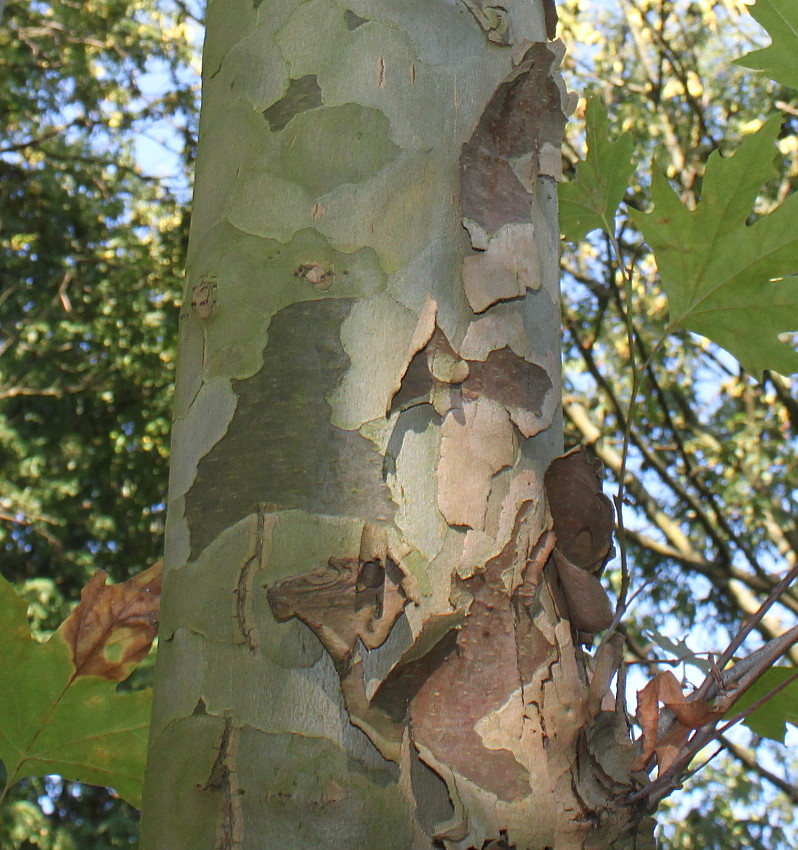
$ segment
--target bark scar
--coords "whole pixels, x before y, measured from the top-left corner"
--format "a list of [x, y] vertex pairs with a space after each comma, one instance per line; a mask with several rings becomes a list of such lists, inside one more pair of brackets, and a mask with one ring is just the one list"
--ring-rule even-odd
[[246, 560], [237, 573], [236, 582], [234, 589], [234, 621], [239, 641], [243, 643], [250, 652], [254, 652], [259, 645], [257, 627], [253, 614], [252, 592], [256, 573], [261, 569], [264, 548], [266, 520], [265, 511], [261, 507], [257, 514], [257, 525], [255, 533], [255, 542], [253, 554]]
[[218, 826], [213, 850], [238, 850], [243, 844], [244, 827], [241, 800], [241, 790], [238, 782], [236, 765], [239, 741], [239, 730], [233, 722], [232, 715], [226, 711], [224, 728], [216, 757], [209, 777], [202, 790], [222, 794], [221, 819]]

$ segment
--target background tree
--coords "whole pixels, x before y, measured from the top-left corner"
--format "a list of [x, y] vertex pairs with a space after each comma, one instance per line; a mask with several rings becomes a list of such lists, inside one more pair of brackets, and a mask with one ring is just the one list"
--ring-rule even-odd
[[[697, 649], [717, 651], [723, 641], [707, 641], [694, 626], [699, 623], [718, 636], [752, 612], [780, 574], [795, 563], [795, 392], [790, 381], [772, 372], [756, 383], [723, 351], [682, 334], [673, 335], [645, 376], [645, 389], [633, 428], [626, 497], [634, 511], [626, 537], [639, 583], [648, 582], [627, 641], [640, 664], [682, 657]], [[761, 32], [739, 4], [622, 3], [619, 7], [589, 13], [574, 3], [560, 14], [578, 42], [596, 44], [588, 51], [570, 53], [574, 75], [606, 101], [614, 127], [632, 134], [640, 181], [627, 197], [631, 206], [648, 207], [649, 166], [653, 156], [688, 204], [700, 197], [705, 163], [712, 150], [727, 149], [776, 111], [782, 115], [780, 173], [757, 203], [760, 216], [788, 197], [796, 171], [795, 92], [729, 63], [762, 41]], [[592, 443], [612, 475], [618, 473], [632, 374], [625, 324], [629, 314], [635, 327], [637, 364], [644, 363], [668, 319], [656, 269], [631, 221], [618, 221], [625, 261], [635, 266], [633, 291], [624, 286], [608, 242], [582, 243], [578, 254], [565, 253], [566, 384], [566, 414], [571, 440]], [[700, 772], [690, 787], [728, 788], [724, 795], [690, 795], [691, 816], [663, 828], [675, 846], [711, 846], [731, 840], [743, 846], [772, 846], [782, 840], [796, 799], [793, 769], [769, 743], [742, 735], [719, 767]], [[759, 628], [765, 640], [795, 621], [796, 599], [790, 592]], [[758, 814], [729, 825], [730, 799]], [[761, 783], [727, 782], [742, 771], [758, 773]], [[680, 647], [662, 644], [663, 632], [676, 639]]]
[[[198, 90], [189, 64], [196, 52], [191, 39], [199, 24], [182, 4], [101, 0], [97, 2], [8, 2], [0, 26], [0, 425], [0, 558], [4, 577], [14, 581], [30, 604], [33, 627], [45, 636], [59, 623], [94, 569], [102, 568], [120, 581], [161, 555], [176, 312], [187, 225], [185, 212]], [[0, 847], [109, 847], [128, 845], [137, 828], [137, 813], [103, 790], [55, 780], [25, 780], [12, 791], [0, 815]], [[173, 154], [156, 142], [159, 136], [176, 148]], [[149, 166], [140, 162], [149, 138]]]

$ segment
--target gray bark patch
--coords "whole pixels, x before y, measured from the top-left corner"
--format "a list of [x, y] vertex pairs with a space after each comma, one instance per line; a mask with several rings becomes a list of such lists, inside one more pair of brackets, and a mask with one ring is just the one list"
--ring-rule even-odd
[[382, 459], [370, 442], [355, 432], [341, 430], [330, 424], [330, 408], [326, 398], [350, 363], [340, 341], [340, 326], [353, 305], [352, 299], [323, 299], [296, 303], [278, 312], [271, 321], [262, 369], [250, 378], [232, 383], [240, 401], [225, 437], [200, 461], [194, 485], [186, 496], [186, 514], [191, 536], [192, 559], [198, 555], [220, 532], [262, 505], [271, 510], [298, 509], [312, 513], [355, 517], [379, 522], [390, 521], [395, 509], [382, 476]]
[[322, 105], [322, 92], [315, 75], [307, 75], [297, 79], [291, 79], [286, 95], [262, 113], [271, 131], [275, 132], [283, 129], [291, 120], [296, 115]]
[[353, 31], [364, 24], [368, 22], [368, 19], [364, 19], [349, 9], [344, 12], [344, 20], [349, 31]]

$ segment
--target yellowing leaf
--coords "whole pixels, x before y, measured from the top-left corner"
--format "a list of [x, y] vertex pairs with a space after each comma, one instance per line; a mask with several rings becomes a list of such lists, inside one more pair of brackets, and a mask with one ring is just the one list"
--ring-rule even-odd
[[714, 151], [707, 164], [700, 203], [693, 211], [683, 205], [662, 174], [653, 173], [651, 191], [655, 206], [649, 214], [631, 211], [634, 219], [654, 253], [670, 309], [670, 331], [685, 329], [705, 336], [735, 356], [747, 370], [758, 376], [767, 368], [787, 375], [798, 371], [798, 355], [792, 346], [781, 341], [778, 335], [798, 329], [798, 195], [791, 196], [778, 209], [750, 226], [745, 223], [762, 184], [777, 173], [773, 164], [776, 137], [780, 127], [778, 115], [742, 143], [734, 156], [724, 158]]
[[139, 805], [145, 760], [151, 703], [151, 690], [118, 694], [114, 682], [92, 675], [79, 676], [71, 657], [71, 650], [60, 631], [55, 633], [46, 644], [39, 644], [32, 639], [26, 616], [27, 605], [4, 579], [0, 578], [0, 754], [7, 776], [5, 787], [0, 789], [0, 796], [22, 778], [56, 773], [67, 779], [113, 788], [131, 804]]
[[798, 4], [793, 0], [759, 0], [753, 5], [748, 7], [751, 14], [767, 31], [771, 38], [772, 44], [766, 48], [749, 53], [735, 62], [743, 67], [763, 71], [770, 79], [793, 88], [798, 88], [798, 64], [795, 57], [798, 52]]
[[586, 132], [588, 152], [585, 160], [577, 165], [576, 180], [560, 186], [560, 224], [563, 235], [572, 242], [578, 242], [591, 231], [599, 228], [612, 232], [615, 212], [623, 197], [634, 169], [632, 160], [633, 142], [630, 134], [623, 134], [614, 142], [609, 140], [606, 113], [600, 100], [594, 97], [589, 100], [586, 111]]

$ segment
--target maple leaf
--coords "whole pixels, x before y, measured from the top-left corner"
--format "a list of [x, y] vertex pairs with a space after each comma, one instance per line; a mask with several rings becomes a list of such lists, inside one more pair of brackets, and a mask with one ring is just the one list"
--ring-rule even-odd
[[83, 590], [81, 603], [44, 645], [32, 640], [26, 612], [28, 604], [17, 595], [10, 583], [0, 577], [0, 754], [7, 778], [0, 785], [0, 797], [21, 778], [57, 774], [66, 779], [113, 788], [134, 807], [140, 805], [151, 705], [151, 690], [118, 693], [115, 682], [127, 675], [136, 659], [148, 651], [152, 638], [151, 628], [156, 608], [161, 566], [156, 566], [122, 584], [105, 588], [105, 575], [95, 576]]
[[745, 223], [763, 183], [776, 174], [774, 145], [781, 122], [777, 115], [742, 143], [734, 155], [723, 159], [717, 151], [710, 156], [706, 168], [701, 199], [693, 210], [683, 205], [664, 176], [655, 171], [652, 178], [653, 212], [630, 212], [654, 253], [670, 310], [669, 333], [682, 328], [703, 335], [730, 352], [750, 372], [758, 376], [767, 368], [786, 375], [798, 371], [798, 355], [792, 346], [780, 340], [778, 335], [798, 330], [798, 194], [793, 195], [776, 210], [749, 226]]
[[725, 715], [729, 720], [779, 687], [784, 687], [743, 719], [743, 723], [751, 729], [755, 734], [784, 743], [788, 724], [798, 727], [798, 682], [788, 682], [795, 675], [795, 669], [791, 667], [775, 667], [765, 671], [735, 702]]
[[634, 140], [629, 133], [624, 133], [613, 142], [609, 140], [607, 115], [603, 105], [598, 97], [589, 98], [585, 114], [587, 151], [586, 159], [577, 165], [575, 180], [561, 186], [559, 193], [559, 212], [561, 231], [568, 240], [577, 242], [594, 229], [602, 229], [613, 233], [613, 220], [618, 206], [622, 200], [634, 169], [632, 158]]
[[748, 8], [749, 12], [771, 37], [771, 46], [751, 52], [736, 60], [735, 64], [751, 69], [762, 71], [772, 80], [793, 88], [798, 88], [798, 65], [795, 58], [798, 51], [798, 6], [794, 0], [760, 0]]

